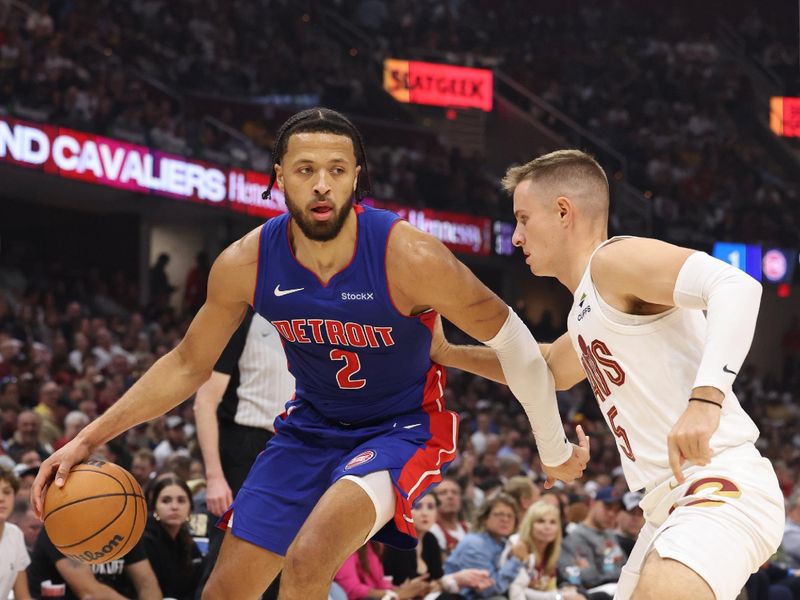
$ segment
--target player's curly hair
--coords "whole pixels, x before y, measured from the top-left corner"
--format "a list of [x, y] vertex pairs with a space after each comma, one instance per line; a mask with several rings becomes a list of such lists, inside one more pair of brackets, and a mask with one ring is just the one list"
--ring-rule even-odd
[[355, 193], [355, 199], [358, 203], [369, 193], [371, 184], [368, 169], [364, 145], [361, 135], [353, 123], [344, 115], [334, 110], [322, 107], [315, 107], [297, 113], [290, 117], [278, 130], [273, 150], [273, 164], [269, 186], [262, 194], [263, 199], [269, 198], [277, 176], [275, 165], [280, 164], [287, 148], [289, 138], [294, 134], [303, 132], [328, 133], [349, 137], [352, 141], [356, 157], [356, 162], [361, 168]]

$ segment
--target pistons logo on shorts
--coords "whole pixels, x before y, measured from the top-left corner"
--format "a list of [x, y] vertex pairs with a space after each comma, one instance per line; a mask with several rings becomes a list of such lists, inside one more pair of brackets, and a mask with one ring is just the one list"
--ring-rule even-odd
[[344, 470], [349, 470], [358, 466], [369, 462], [375, 458], [376, 454], [373, 450], [365, 450], [354, 457], [348, 462], [344, 468]]

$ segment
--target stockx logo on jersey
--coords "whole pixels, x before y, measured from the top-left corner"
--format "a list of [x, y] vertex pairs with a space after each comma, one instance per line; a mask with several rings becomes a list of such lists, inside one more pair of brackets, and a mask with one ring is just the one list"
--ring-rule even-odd
[[341, 292], [341, 300], [346, 301], [369, 301], [374, 300], [374, 292]]

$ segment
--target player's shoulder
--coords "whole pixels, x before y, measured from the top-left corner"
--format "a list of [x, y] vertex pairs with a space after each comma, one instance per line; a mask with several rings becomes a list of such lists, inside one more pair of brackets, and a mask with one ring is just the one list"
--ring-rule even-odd
[[251, 265], [258, 262], [258, 258], [261, 233], [266, 224], [262, 224], [249, 232], [242, 237], [231, 244], [221, 252], [215, 263], [220, 263], [221, 266], [228, 268], [233, 268]]
[[213, 263], [209, 278], [209, 293], [220, 292], [224, 296], [248, 301], [252, 297], [259, 256], [259, 241], [262, 225], [251, 231], [224, 249]]
[[645, 269], [662, 259], [672, 256], [685, 258], [687, 249], [654, 238], [636, 237], [624, 237], [605, 244], [597, 251], [592, 259], [592, 278], [605, 275], [616, 275], [627, 272]]
[[442, 258], [451, 254], [444, 244], [433, 236], [421, 231], [404, 220], [400, 220], [395, 224], [390, 233], [387, 245], [387, 263], [401, 262], [407, 266], [415, 268], [430, 265], [434, 265]]

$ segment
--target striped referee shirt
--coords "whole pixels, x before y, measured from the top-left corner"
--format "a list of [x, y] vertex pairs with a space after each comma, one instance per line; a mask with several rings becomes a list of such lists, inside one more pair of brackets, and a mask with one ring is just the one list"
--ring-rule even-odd
[[233, 335], [214, 368], [218, 372], [231, 376], [217, 411], [218, 420], [274, 431], [273, 420], [283, 412], [285, 403], [293, 397], [296, 382], [287, 369], [287, 361], [278, 332], [268, 321], [250, 309], [238, 329]]

